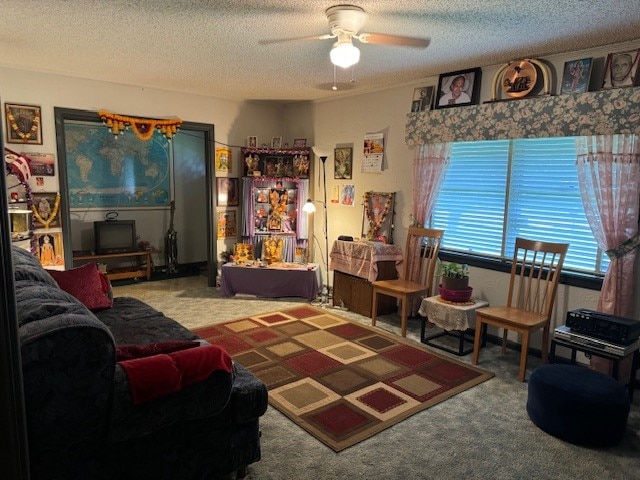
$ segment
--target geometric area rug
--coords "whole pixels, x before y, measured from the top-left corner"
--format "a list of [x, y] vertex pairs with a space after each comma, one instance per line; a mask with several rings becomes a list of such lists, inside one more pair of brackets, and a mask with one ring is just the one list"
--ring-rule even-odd
[[194, 329], [195, 333], [209, 341], [226, 349], [233, 359], [247, 368], [268, 387], [269, 403], [309, 433], [337, 452], [360, 442], [413, 415], [493, 377], [491, 373], [434, 351], [416, 343], [349, 320], [324, 310], [306, 305], [282, 311], [247, 317], [225, 323]]

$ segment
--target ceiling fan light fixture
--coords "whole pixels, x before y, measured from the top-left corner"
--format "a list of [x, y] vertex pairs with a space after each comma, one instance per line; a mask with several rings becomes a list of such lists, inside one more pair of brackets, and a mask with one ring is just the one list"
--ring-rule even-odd
[[333, 64], [342, 68], [348, 68], [358, 63], [360, 58], [360, 50], [352, 44], [350, 40], [347, 42], [336, 42], [333, 46], [330, 53], [330, 59]]

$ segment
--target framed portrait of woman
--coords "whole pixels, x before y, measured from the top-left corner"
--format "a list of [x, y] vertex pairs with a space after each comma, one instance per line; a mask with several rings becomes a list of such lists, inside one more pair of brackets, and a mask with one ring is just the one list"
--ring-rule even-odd
[[451, 72], [440, 75], [437, 90], [437, 99], [434, 105], [436, 109], [470, 105], [474, 105], [478, 103], [480, 90], [481, 72], [480, 68], [469, 69]]

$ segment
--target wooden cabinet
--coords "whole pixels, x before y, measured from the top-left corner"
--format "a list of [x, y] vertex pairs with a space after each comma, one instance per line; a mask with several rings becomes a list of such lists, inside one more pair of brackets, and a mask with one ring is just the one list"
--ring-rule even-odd
[[[352, 311], [368, 317], [372, 316], [372, 286], [370, 282], [363, 278], [334, 270], [333, 302], [335, 306], [343, 306]], [[378, 271], [377, 280], [384, 280], [397, 278], [396, 266], [394, 261], [381, 261], [377, 263]], [[397, 311], [397, 302], [395, 298], [386, 296], [379, 295], [378, 300], [377, 315], [383, 315], [393, 313]]]

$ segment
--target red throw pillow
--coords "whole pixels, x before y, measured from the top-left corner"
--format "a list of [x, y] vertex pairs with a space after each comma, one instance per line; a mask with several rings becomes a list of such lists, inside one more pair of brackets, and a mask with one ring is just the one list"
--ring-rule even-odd
[[112, 308], [113, 304], [105, 290], [101, 276], [96, 263], [88, 263], [79, 267], [64, 271], [48, 270], [49, 273], [58, 284], [61, 289], [71, 294], [84, 304], [90, 311], [97, 311]]

